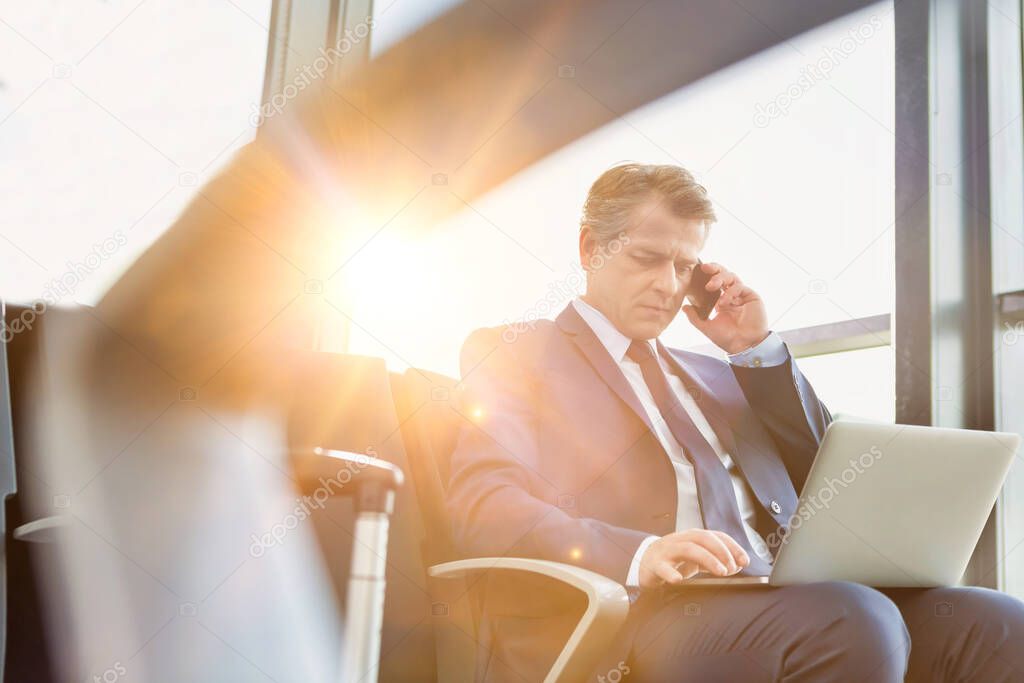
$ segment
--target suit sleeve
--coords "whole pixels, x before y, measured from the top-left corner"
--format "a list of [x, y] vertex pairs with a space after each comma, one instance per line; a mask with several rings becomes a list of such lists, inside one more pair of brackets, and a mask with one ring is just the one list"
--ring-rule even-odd
[[495, 556], [515, 556], [557, 561], [580, 566], [624, 583], [634, 554], [648, 533], [614, 526], [593, 518], [576, 517], [558, 506], [558, 484], [551, 480], [545, 460], [558, 458], [564, 454], [541, 452], [537, 439], [536, 386], [529, 364], [516, 360], [513, 347], [525, 341], [504, 342], [496, 329], [474, 331], [464, 345], [460, 359], [463, 387], [460, 408], [462, 422], [452, 460], [447, 502], [456, 550], [466, 557]]
[[797, 489], [803, 485], [827, 426], [833, 419], [826, 406], [818, 398], [811, 385], [799, 369], [787, 348], [784, 361], [778, 365], [751, 367], [733, 364], [732, 370], [748, 402], [775, 442]]

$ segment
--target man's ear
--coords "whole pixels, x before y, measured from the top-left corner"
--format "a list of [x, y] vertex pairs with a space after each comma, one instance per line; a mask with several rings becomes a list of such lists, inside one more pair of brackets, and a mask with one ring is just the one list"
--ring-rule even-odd
[[581, 228], [579, 234], [579, 249], [580, 263], [585, 271], [589, 271], [591, 259], [597, 247], [597, 243], [589, 226], [584, 224]]

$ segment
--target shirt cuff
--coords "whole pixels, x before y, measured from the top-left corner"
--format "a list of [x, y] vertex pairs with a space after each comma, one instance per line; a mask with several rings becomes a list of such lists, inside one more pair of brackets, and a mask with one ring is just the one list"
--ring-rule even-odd
[[730, 363], [745, 367], [769, 367], [781, 365], [786, 362], [789, 352], [780, 336], [774, 332], [769, 332], [768, 336], [758, 344], [746, 350], [728, 356]]
[[647, 548], [655, 541], [660, 538], [657, 536], [647, 536], [638, 547], [629, 568], [626, 581], [626, 587], [639, 588], [639, 578], [640, 562]]

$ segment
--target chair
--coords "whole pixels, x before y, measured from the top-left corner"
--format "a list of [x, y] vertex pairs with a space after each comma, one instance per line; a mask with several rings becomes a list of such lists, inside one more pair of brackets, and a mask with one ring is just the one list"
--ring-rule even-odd
[[[436, 602], [448, 608], [449, 624], [435, 624], [439, 681], [472, 680], [468, 662], [475, 660], [475, 646], [480, 625], [479, 598], [483, 586], [517, 581], [526, 576], [530, 582], [523, 586], [547, 583], [549, 589], [559, 586], [580, 592], [586, 601], [582, 616], [543, 680], [547, 683], [582, 680], [587, 677], [627, 616], [629, 603], [625, 589], [613, 580], [582, 568], [552, 561], [512, 557], [459, 558], [455, 552], [445, 500], [451, 457], [463, 418], [459, 411], [459, 385], [454, 379], [424, 370], [410, 369], [392, 383], [411, 478], [429, 542], [420, 549], [429, 576], [438, 581], [428, 584]], [[456, 605], [452, 610], [452, 597], [468, 597]]]
[[[407, 475], [410, 471], [403, 445], [392, 392], [394, 376], [388, 372], [383, 359], [349, 354], [309, 352], [292, 355], [284, 364], [294, 369], [295, 382], [288, 419], [288, 441], [291, 452], [300, 454], [313, 446], [374, 456], [397, 467]], [[406, 481], [396, 492], [387, 538], [386, 586], [378, 672], [375, 678], [368, 669], [365, 680], [427, 682], [436, 680], [435, 650], [427, 576], [420, 552], [427, 542], [413, 487]], [[356, 548], [356, 513], [350, 499], [334, 495], [335, 488], [330, 487], [330, 499], [310, 517], [324, 567], [328, 569], [335, 594], [332, 598], [342, 615], [351, 603], [349, 591], [353, 553]], [[313, 495], [318, 476], [307, 476], [317, 463], [292, 457], [290, 467], [304, 495]], [[326, 466], [328, 473], [338, 466]]]
[[[580, 568], [549, 561], [509, 557], [459, 559], [453, 545], [445, 502], [450, 460], [463, 418], [458, 411], [459, 385], [454, 379], [428, 371], [411, 369], [402, 374], [388, 373], [382, 359], [348, 355], [313, 353], [298, 360], [297, 387], [288, 429], [291, 446], [317, 445], [326, 448], [360, 452], [373, 443], [377, 456], [401, 468], [408, 480], [397, 493], [388, 546], [386, 576], [387, 583], [378, 680], [425, 681], [470, 681], [479, 676], [477, 657], [480, 625], [480, 602], [485, 590], [538, 591], [573, 595], [566, 603], [577, 607], [582, 616], [562, 651], [549, 665], [546, 682], [583, 680], [625, 619], [629, 605], [624, 588], [612, 580]], [[330, 568], [339, 604], [345, 604], [351, 541], [349, 534], [339, 534], [339, 525], [350, 533], [351, 512], [341, 499], [313, 520], [326, 565]]]

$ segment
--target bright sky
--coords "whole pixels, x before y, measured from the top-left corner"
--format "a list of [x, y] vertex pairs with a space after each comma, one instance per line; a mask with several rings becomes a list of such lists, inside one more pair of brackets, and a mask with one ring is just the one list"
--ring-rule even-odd
[[0, 232], [0, 291], [6, 299], [24, 301], [39, 297], [50, 280], [60, 278], [93, 251], [94, 245], [121, 232], [125, 243], [77, 285], [73, 299], [93, 304], [124, 269], [169, 226], [205, 180], [230, 158], [230, 153], [254, 137], [248, 117], [262, 94], [270, 0], [238, 0], [197, 3], [169, 0], [85, 2], [0, 0], [0, 35], [5, 67], [0, 77], [0, 203], [4, 208]]

